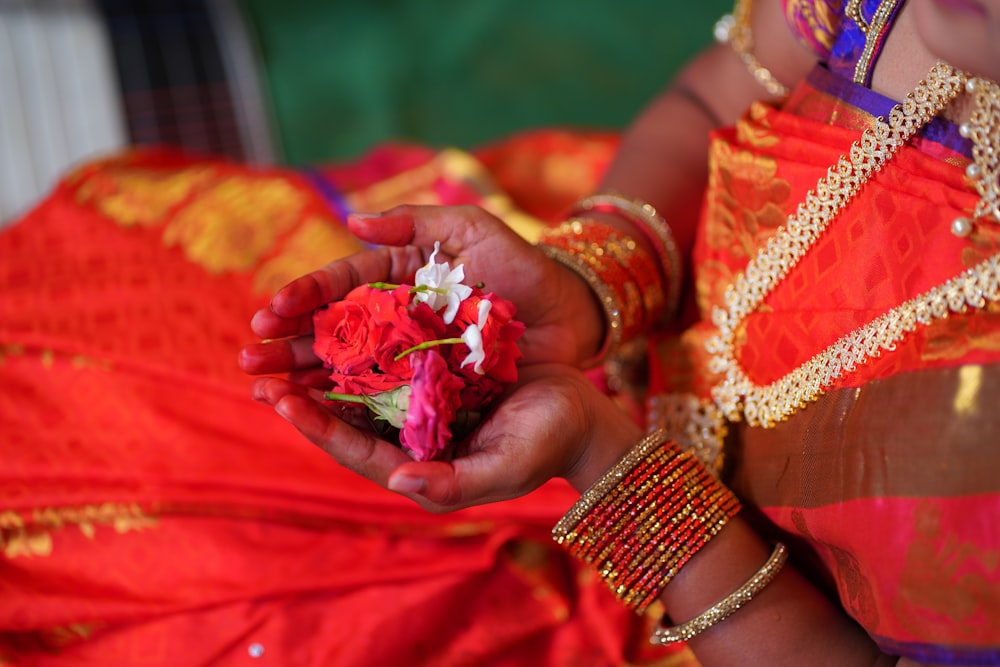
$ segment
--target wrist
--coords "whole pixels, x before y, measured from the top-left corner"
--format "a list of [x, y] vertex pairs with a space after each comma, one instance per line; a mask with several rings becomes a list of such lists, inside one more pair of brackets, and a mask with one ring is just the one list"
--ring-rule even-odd
[[574, 218], [543, 233], [537, 244], [546, 256], [575, 274], [592, 291], [591, 302], [596, 300], [603, 312], [605, 339], [598, 357], [585, 362], [584, 366], [594, 367], [626, 343], [639, 337], [650, 329], [662, 316], [665, 297], [657, 266], [652, 256], [629, 236], [613, 226], [596, 220]]
[[604, 429], [602, 433], [594, 429], [589, 429], [587, 438], [582, 445], [579, 456], [564, 477], [577, 492], [583, 494], [607, 473], [632, 447], [643, 435], [642, 429], [629, 419], [621, 422], [618, 428]]

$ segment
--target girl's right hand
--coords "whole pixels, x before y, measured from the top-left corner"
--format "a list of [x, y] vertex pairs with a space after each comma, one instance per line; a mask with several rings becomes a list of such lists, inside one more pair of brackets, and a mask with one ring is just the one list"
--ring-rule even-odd
[[267, 342], [247, 346], [241, 351], [240, 365], [249, 374], [292, 373], [294, 378], [312, 385], [305, 378], [322, 378], [320, 362], [312, 352], [312, 312], [345, 296], [352, 288], [371, 281], [404, 282], [427, 262], [436, 241], [441, 243], [437, 260], [464, 265], [467, 284], [483, 283], [483, 288], [516, 304], [518, 318], [528, 327], [520, 342], [524, 363], [558, 363], [577, 366], [597, 353], [604, 337], [604, 315], [594, 294], [584, 281], [511, 230], [504, 222], [478, 207], [399, 206], [376, 216], [350, 215], [348, 228], [360, 239], [379, 247], [341, 259], [289, 283], [274, 295], [268, 307], [256, 312], [251, 324], [253, 331]]

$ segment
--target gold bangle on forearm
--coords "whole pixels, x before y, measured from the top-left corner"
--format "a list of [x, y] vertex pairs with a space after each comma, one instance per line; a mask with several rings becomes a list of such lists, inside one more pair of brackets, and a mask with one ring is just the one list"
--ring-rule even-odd
[[650, 639], [650, 643], [663, 645], [672, 643], [688, 641], [702, 632], [726, 619], [759, 594], [778, 574], [787, 560], [787, 550], [784, 544], [778, 543], [769, 559], [762, 568], [734, 592], [696, 617], [684, 623], [670, 627], [657, 627]]
[[676, 316], [679, 306], [683, 276], [683, 261], [670, 226], [651, 204], [613, 192], [604, 192], [591, 195], [578, 201], [571, 211], [571, 215], [583, 215], [594, 212], [607, 212], [617, 215], [634, 224], [651, 243], [656, 250], [659, 257], [660, 271], [666, 296], [666, 305], [665, 314], [667, 318]]
[[616, 351], [625, 343], [637, 338], [651, 327], [651, 313], [662, 312], [665, 297], [654, 259], [630, 237], [608, 224], [594, 220], [572, 219], [542, 233], [537, 244], [548, 257], [562, 264], [581, 277], [596, 294], [606, 317], [607, 333], [605, 342], [599, 354], [584, 365], [595, 366], [604, 358]]

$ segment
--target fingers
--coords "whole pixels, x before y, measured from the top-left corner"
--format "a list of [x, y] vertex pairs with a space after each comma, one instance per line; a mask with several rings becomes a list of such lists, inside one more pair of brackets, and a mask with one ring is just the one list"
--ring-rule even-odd
[[481, 260], [495, 261], [499, 257], [508, 257], [511, 243], [527, 244], [498, 219], [476, 206], [441, 207], [437, 206], [400, 206], [377, 215], [355, 214], [348, 217], [348, 228], [360, 239], [385, 246], [333, 262], [293, 281], [276, 292], [268, 307], [255, 314], [250, 327], [257, 336], [268, 339], [283, 338], [305, 334], [312, 330], [311, 312], [340, 298], [362, 283], [378, 281], [400, 282], [407, 279], [426, 262], [428, 251], [438, 241], [445, 253], [455, 258], [468, 257], [478, 252]]
[[275, 340], [247, 345], [239, 353], [239, 363], [241, 370], [246, 373], [255, 375], [281, 373], [310, 369], [318, 365], [319, 361], [312, 349], [313, 338], [311, 336], [279, 340]]
[[325, 451], [339, 463], [352, 471], [385, 487], [388, 483], [390, 473], [404, 463], [412, 460], [399, 448], [377, 438], [374, 434], [357, 429], [338, 419], [317, 400], [313, 393], [296, 384], [276, 378], [262, 378], [254, 381], [252, 393], [255, 400], [272, 405], [277, 413], [292, 424], [302, 435]]
[[[509, 460], [518, 453], [495, 438], [488, 441], [480, 438], [475, 451], [449, 462], [442, 461], [416, 462], [396, 445], [381, 440], [372, 433], [352, 426], [337, 418], [318, 399], [320, 394], [296, 383], [277, 378], [256, 378], [252, 385], [251, 394], [254, 400], [272, 406], [278, 414], [291, 423], [303, 436], [321, 448], [343, 466], [380, 485], [407, 497], [433, 512], [448, 512], [472, 506], [517, 497], [535, 488], [551, 474], [535, 475]], [[534, 482], [524, 482], [527, 477], [536, 478]]]
[[[304, 331], [302, 316], [310, 314], [314, 310], [342, 297], [353, 288], [364, 283], [401, 275], [401, 271], [395, 267], [396, 262], [386, 249], [378, 249], [358, 253], [347, 258], [340, 259], [295, 280], [281, 288], [272, 298], [269, 309], [276, 319], [260, 313], [255, 317], [253, 325], [255, 333], [278, 337], [296, 335]], [[278, 328], [257, 331], [271, 326]]]
[[503, 240], [504, 244], [521, 240], [506, 224], [480, 207], [472, 205], [458, 206], [426, 206], [402, 205], [376, 215], [351, 215], [348, 219], [348, 227], [355, 235], [368, 242], [387, 245], [412, 245], [428, 249], [433, 248], [435, 242], [440, 242], [443, 251], [454, 257], [464, 256], [490, 236], [493, 243], [490, 247], [491, 252], [503, 251], [495, 242]]
[[255, 313], [251, 320], [250, 327], [254, 334], [263, 339], [275, 339], [303, 335], [311, 332], [313, 327], [311, 312], [295, 317], [288, 318], [277, 315], [269, 306], [261, 309]]
[[479, 451], [450, 461], [408, 462], [395, 469], [388, 478], [388, 488], [409, 497], [431, 511], [440, 512], [456, 511], [467, 507], [505, 500], [519, 496], [534, 489], [537, 483], [526, 489], [517, 471], [512, 469], [511, 462], [493, 451]]

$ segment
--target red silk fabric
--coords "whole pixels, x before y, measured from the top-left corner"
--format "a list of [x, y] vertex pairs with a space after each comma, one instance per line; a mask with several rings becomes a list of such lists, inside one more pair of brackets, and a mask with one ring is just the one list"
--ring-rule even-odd
[[[1000, 307], [990, 304], [920, 326], [895, 346], [838, 379], [828, 392], [770, 430], [731, 424], [729, 481], [765, 531], [792, 544], [796, 563], [827, 588], [887, 653], [942, 664], [996, 664], [1000, 656], [996, 619], [1000, 616], [1000, 452], [1000, 421], [995, 408], [1000, 392]], [[749, 377], [760, 386], [775, 381], [814, 357], [832, 343], [893, 308], [962, 273], [1000, 250], [1000, 226], [981, 220], [969, 238], [953, 236], [950, 222], [974, 209], [978, 197], [963, 175], [968, 159], [931, 139], [917, 138], [877, 172], [746, 322], [737, 340], [737, 357]], [[704, 397], [719, 378], [708, 372], [704, 343], [715, 331], [707, 321], [711, 308], [722, 305], [725, 289], [786, 220], [805, 195], [872, 122], [872, 117], [810, 86], [800, 86], [781, 109], [757, 104], [734, 128], [717, 133], [712, 146], [708, 193], [695, 257], [697, 297], [702, 321], [677, 340], [660, 340], [654, 376], [655, 389], [689, 390]]]
[[[566, 484], [554, 482], [523, 499], [437, 516], [342, 469], [273, 413], [249, 399], [249, 379], [235, 366], [239, 346], [252, 341], [248, 318], [285, 281], [359, 248], [308, 178], [290, 170], [263, 169], [154, 151], [129, 153], [79, 168], [34, 210], [0, 235], [0, 614], [0, 665], [486, 665], [685, 665], [689, 654], [647, 646], [652, 619], [637, 617], [615, 601], [603, 584], [552, 543], [548, 532], [576, 496]], [[377, 150], [364, 160], [320, 172], [354, 208], [411, 201], [519, 206], [502, 192], [485, 165], [525, 201], [547, 201], [549, 215], [577, 191], [545, 199], [545, 185], [516, 167], [526, 147], [566, 164], [587, 164], [598, 175], [613, 148], [614, 138], [539, 133], [487, 148], [481, 157], [399, 146]]]

